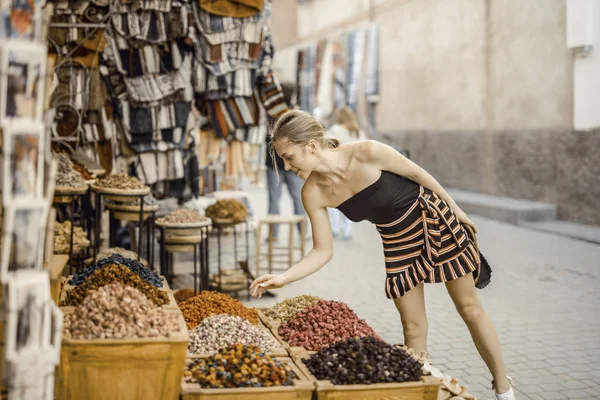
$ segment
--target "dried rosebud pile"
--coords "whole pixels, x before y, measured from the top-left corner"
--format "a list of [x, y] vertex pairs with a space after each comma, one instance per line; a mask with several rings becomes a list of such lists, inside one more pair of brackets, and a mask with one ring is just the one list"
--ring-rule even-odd
[[66, 292], [66, 298], [63, 305], [68, 306], [73, 306], [81, 304], [91, 291], [97, 290], [99, 288], [114, 283], [120, 283], [137, 289], [149, 299], [159, 306], [169, 303], [169, 298], [167, 292], [161, 290], [145, 281], [126, 267], [118, 264], [111, 264], [95, 271], [80, 285]]
[[190, 332], [190, 338], [188, 348], [188, 352], [192, 354], [213, 355], [223, 348], [235, 344], [241, 344], [255, 346], [266, 352], [278, 346], [278, 342], [270, 335], [268, 331], [253, 325], [247, 320], [238, 316], [222, 315], [216, 315], [207, 318], [198, 326]]
[[402, 349], [388, 344], [374, 337], [365, 337], [363, 338], [351, 338], [347, 340], [322, 349], [308, 359], [303, 360], [312, 374], [319, 380], [330, 380], [334, 384], [340, 385], [355, 384], [366, 384], [419, 381], [422, 375], [422, 365]]
[[170, 314], [147, 299], [141, 292], [134, 288], [117, 283], [101, 287], [96, 291], [90, 292], [81, 305], [76, 308], [73, 314], [67, 314], [64, 318], [64, 335], [69, 338], [78, 339], [116, 339], [167, 336], [180, 330], [177, 314]]
[[292, 346], [301, 346], [308, 350], [314, 351], [352, 337], [378, 336], [373, 330], [364, 320], [360, 320], [354, 311], [349, 308], [346, 304], [334, 301], [321, 301], [313, 306], [305, 309], [297, 314], [295, 318], [279, 327], [278, 333]]
[[212, 291], [202, 291], [199, 295], [192, 297], [185, 301], [178, 304], [181, 310], [187, 325], [188, 329], [192, 329], [199, 325], [204, 319], [212, 315], [226, 314], [245, 318], [255, 325], [258, 325], [258, 315], [257, 310], [248, 308], [239, 301], [228, 295]]
[[232, 199], [227, 199], [223, 200], [219, 200], [214, 204], [208, 207], [205, 212], [206, 216], [213, 220], [230, 220], [233, 222], [241, 222], [247, 219], [248, 215], [248, 211], [245, 205], [238, 200]]
[[120, 189], [124, 190], [137, 189], [144, 189], [148, 187], [136, 178], [125, 174], [114, 174], [107, 177], [103, 179], [96, 181], [95, 185], [99, 187], [110, 189]]
[[291, 386], [295, 375], [291, 368], [272, 358], [264, 355], [259, 348], [237, 344], [220, 350], [218, 354], [204, 359], [197, 359], [186, 367], [184, 374], [185, 383], [199, 383], [202, 388], [223, 388], [256, 387]]
[[191, 209], [185, 208], [180, 208], [175, 210], [169, 214], [163, 217], [157, 219], [156, 222], [160, 224], [176, 224], [197, 223], [206, 222], [210, 219], [208, 217], [202, 216], [195, 211]]
[[81, 284], [95, 271], [103, 268], [107, 265], [118, 264], [126, 267], [147, 282], [154, 286], [159, 287], [163, 287], [162, 279], [152, 270], [146, 267], [139, 261], [122, 256], [118, 254], [113, 254], [113, 255], [98, 261], [77, 274], [68, 282], [71, 285], [76, 286]]
[[275, 320], [279, 320], [283, 323], [287, 322], [292, 319], [295, 318], [298, 313], [303, 310], [314, 305], [323, 299], [315, 296], [307, 295], [303, 295], [289, 298], [263, 311], [266, 316]]

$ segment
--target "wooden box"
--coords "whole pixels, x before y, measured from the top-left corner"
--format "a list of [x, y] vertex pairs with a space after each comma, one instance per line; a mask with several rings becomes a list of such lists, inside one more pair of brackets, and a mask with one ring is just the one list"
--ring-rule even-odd
[[314, 385], [290, 358], [286, 357], [276, 357], [276, 359], [290, 366], [297, 376], [293, 386], [286, 386], [263, 388], [244, 388], [222, 389], [202, 389], [198, 384], [182, 382], [181, 389], [182, 400], [201, 400], [205, 399], [218, 400], [254, 400], [258, 399], [263, 400], [311, 400], [314, 390]]
[[67, 266], [69, 258], [67, 255], [52, 255], [52, 256], [47, 264], [44, 264], [44, 269], [48, 270], [50, 281], [50, 292], [52, 300], [58, 305], [58, 302], [60, 297], [62, 281], [62, 276], [64, 268]]
[[188, 344], [188, 332], [183, 318], [180, 313], [180, 331], [167, 338], [161, 338], [90, 340], [79, 340], [63, 338], [61, 352], [61, 359], [56, 380], [56, 400], [129, 400], [133, 399], [156, 400], [178, 400]]
[[420, 381], [416, 382], [343, 385], [335, 385], [328, 380], [317, 380], [302, 361], [302, 359], [310, 357], [307, 354], [303, 355], [292, 356], [292, 359], [296, 365], [316, 386], [316, 400], [389, 400], [393, 399], [404, 400], [437, 400], [441, 384], [441, 380], [437, 378], [429, 376], [423, 376]]

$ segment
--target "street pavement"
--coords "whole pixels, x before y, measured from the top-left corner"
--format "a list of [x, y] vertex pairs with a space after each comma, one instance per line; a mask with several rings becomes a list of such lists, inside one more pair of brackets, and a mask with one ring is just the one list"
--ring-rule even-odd
[[[471, 215], [478, 228], [480, 249], [493, 268], [492, 283], [478, 293], [499, 334], [509, 375], [515, 379], [515, 388], [518, 400], [600, 399], [600, 245], [540, 232]], [[346, 303], [389, 343], [403, 343], [400, 317], [392, 301], [387, 299], [384, 292], [385, 269], [381, 242], [375, 227], [366, 221], [353, 225], [353, 239], [349, 241], [336, 240], [333, 259], [318, 272], [307, 278], [276, 291], [277, 298], [241, 299], [250, 306], [267, 307], [294, 295], [310, 294]], [[425, 289], [429, 331], [428, 339], [430, 356], [434, 365], [449, 375], [456, 376], [469, 387], [469, 391], [483, 399], [493, 398], [490, 375], [476, 350], [465, 325], [455, 309], [443, 284], [427, 284]], [[249, 199], [255, 215], [266, 215], [266, 189], [249, 189]], [[284, 189], [282, 200], [282, 214], [291, 214], [291, 200]], [[176, 273], [190, 272], [190, 263], [183, 258], [176, 265]], [[190, 276], [182, 275], [175, 280], [175, 288], [188, 285]], [[250, 240], [250, 265], [254, 273], [254, 240]], [[280, 243], [287, 244], [283, 228]], [[232, 245], [223, 241], [224, 250]]]

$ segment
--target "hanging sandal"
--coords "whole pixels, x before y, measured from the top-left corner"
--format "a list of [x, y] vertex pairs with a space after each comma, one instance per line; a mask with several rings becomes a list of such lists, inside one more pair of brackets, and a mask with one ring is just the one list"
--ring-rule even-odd
[[495, 397], [496, 400], [516, 400], [516, 398], [513, 389], [514, 383], [513, 379], [509, 376], [507, 376], [507, 378], [509, 382], [511, 387], [510, 387], [509, 391], [506, 392], [501, 394], [497, 393], [496, 394], [495, 384], [493, 380], [492, 382], [492, 390], [494, 391]]

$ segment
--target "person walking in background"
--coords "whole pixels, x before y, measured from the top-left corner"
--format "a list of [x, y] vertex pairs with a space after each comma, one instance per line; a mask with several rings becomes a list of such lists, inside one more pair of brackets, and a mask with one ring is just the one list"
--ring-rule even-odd
[[[341, 144], [349, 143], [360, 140], [367, 140], [367, 135], [361, 129], [356, 117], [353, 112], [347, 105], [336, 110], [335, 115], [335, 122], [327, 132], [327, 136], [333, 138], [338, 139]], [[343, 240], [351, 240], [352, 236], [351, 230], [352, 226], [352, 222], [340, 211], [336, 208], [328, 208], [331, 224], [333, 236], [337, 237], [341, 235]]]
[[[280, 215], [280, 203], [282, 192], [282, 184], [285, 184], [293, 202], [294, 212], [295, 215], [306, 215], [301, 196], [301, 191], [304, 181], [298, 176], [292, 172], [284, 170], [284, 163], [283, 159], [270, 149], [270, 135], [266, 135], [266, 181], [268, 192], [268, 214]], [[290, 109], [294, 108], [292, 99], [295, 92], [295, 84], [288, 82], [282, 82], [281, 85], [286, 104]], [[278, 224], [273, 225], [273, 236], [267, 240], [277, 241], [279, 230]], [[278, 170], [276, 172], [275, 163]], [[300, 224], [297, 228], [300, 229]]]

